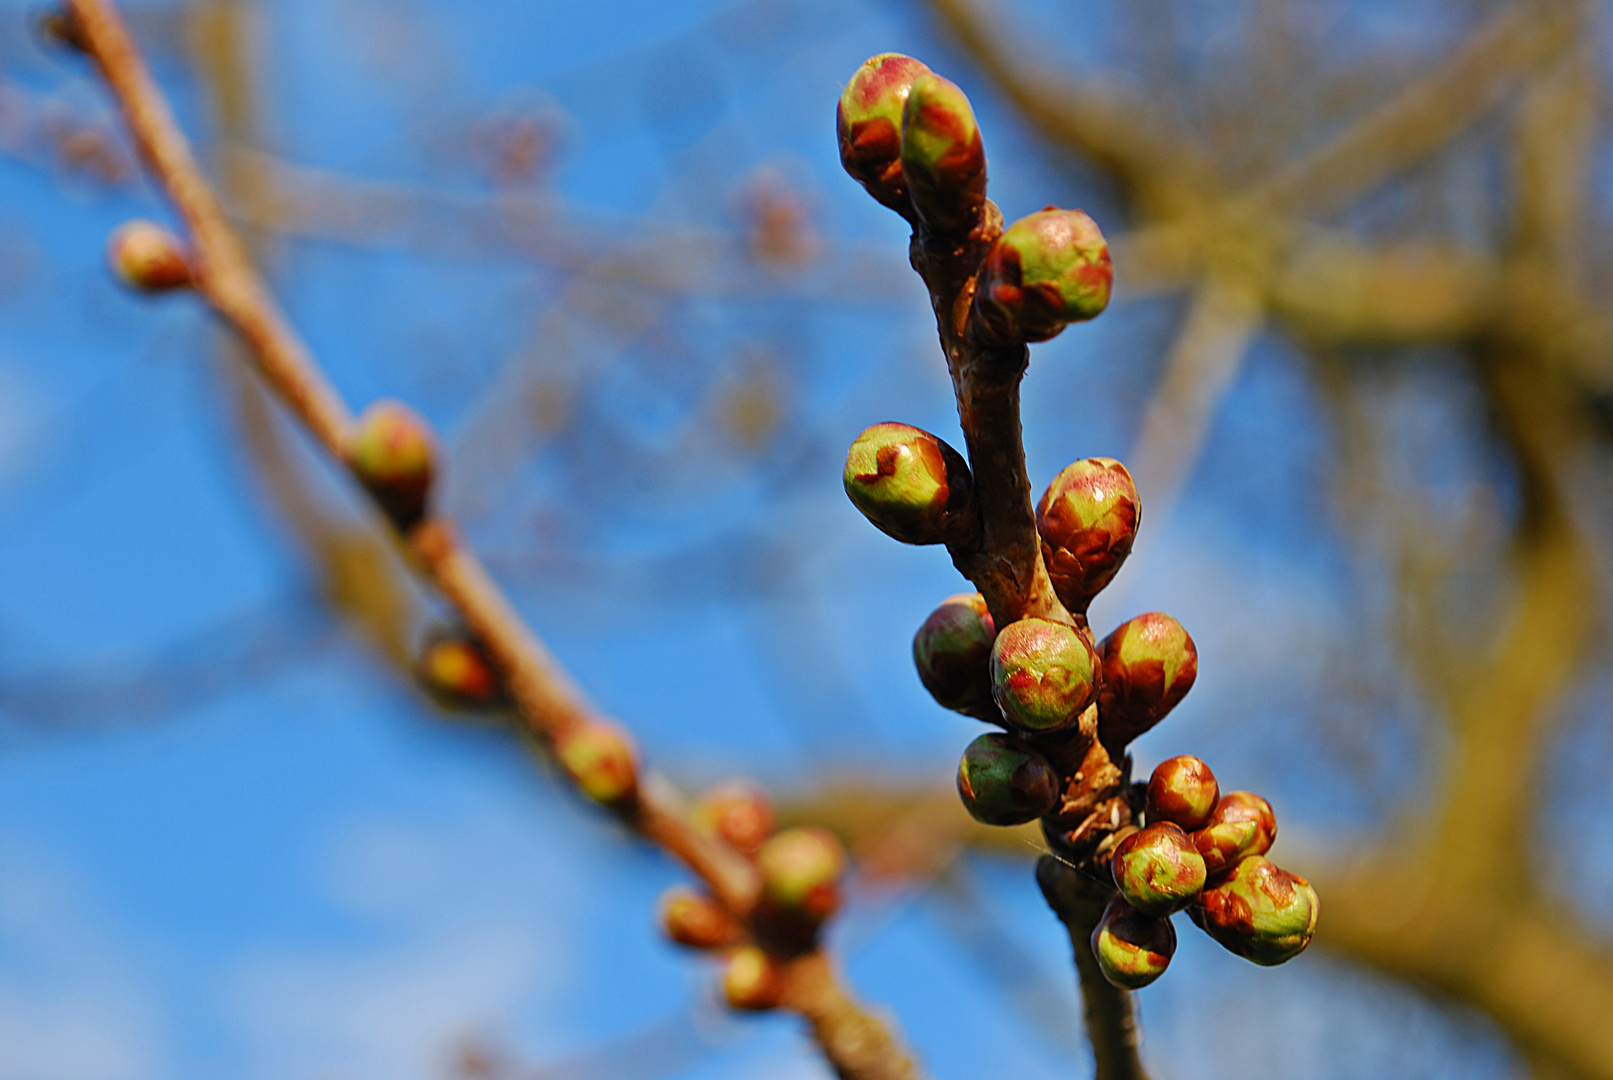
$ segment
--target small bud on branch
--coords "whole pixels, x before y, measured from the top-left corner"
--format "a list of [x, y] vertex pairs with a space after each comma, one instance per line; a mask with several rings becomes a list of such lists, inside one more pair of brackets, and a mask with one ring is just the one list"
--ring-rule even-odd
[[1099, 457], [1074, 462], [1059, 473], [1042, 496], [1036, 511], [1036, 524], [1048, 573], [1059, 598], [1073, 613], [1084, 615], [1092, 598], [1109, 584], [1132, 549], [1140, 521], [1141, 503], [1128, 469], [1116, 459]]
[[170, 231], [150, 221], [132, 220], [118, 227], [109, 238], [107, 252], [109, 264], [118, 278], [131, 288], [150, 293], [170, 291], [191, 286], [193, 278], [189, 257], [183, 242]]
[[965, 807], [975, 819], [989, 825], [1012, 826], [1032, 821], [1052, 811], [1058, 805], [1060, 790], [1059, 776], [1043, 755], [1021, 740], [1002, 733], [989, 733], [976, 738], [964, 751], [956, 776], [956, 786]]
[[1176, 934], [1169, 919], [1147, 915], [1132, 908], [1118, 895], [1108, 905], [1091, 937], [1091, 947], [1105, 978], [1112, 984], [1123, 989], [1134, 990], [1147, 986], [1165, 972], [1176, 949]]
[[906, 217], [912, 213], [901, 168], [902, 114], [914, 79], [930, 73], [925, 64], [901, 54], [887, 53], [868, 58], [853, 76], [841, 97], [837, 108], [837, 134], [842, 167], [878, 201]]
[[977, 530], [969, 468], [960, 454], [938, 437], [910, 425], [888, 422], [870, 426], [850, 445], [842, 480], [848, 497], [873, 525], [900, 542], [918, 545], [963, 541]]
[[1098, 646], [1102, 659], [1103, 683], [1099, 695], [1099, 735], [1112, 754], [1120, 754], [1131, 741], [1157, 724], [1183, 699], [1196, 680], [1198, 660], [1195, 644], [1180, 623], [1169, 615], [1153, 611], [1133, 618], [1112, 631]]
[[994, 622], [980, 593], [962, 593], [949, 597], [928, 617], [915, 635], [913, 643], [914, 662], [922, 683], [939, 705], [990, 722], [1000, 722], [1002, 715], [993, 698], [990, 671], [990, 656], [996, 635]]
[[1098, 659], [1093, 648], [1075, 627], [1038, 618], [1026, 618], [1011, 624], [999, 633], [990, 658], [995, 699], [1009, 723], [1028, 732], [1042, 734], [1060, 731], [1076, 723], [1082, 713], [1092, 702], [1097, 691]]
[[1186, 907], [1205, 886], [1207, 876], [1205, 863], [1187, 834], [1178, 826], [1169, 822], [1156, 822], [1133, 834], [1119, 844], [1111, 860], [1112, 873], [1119, 892], [1132, 907], [1148, 915], [1167, 916]]
[[1305, 949], [1314, 935], [1319, 913], [1319, 899], [1307, 880], [1282, 869], [1265, 858], [1257, 855], [1243, 858], [1227, 878], [1205, 890], [1195, 908], [1196, 921], [1207, 934], [1230, 951], [1257, 964], [1272, 966], [1288, 961]]
[[425, 516], [435, 472], [436, 443], [426, 422], [401, 402], [387, 400], [374, 403], [355, 421], [345, 440], [344, 452], [348, 463], [355, 476], [399, 529], [405, 532]]
[[1106, 242], [1096, 223], [1084, 212], [1050, 207], [1014, 222], [998, 237], [986, 254], [974, 301], [979, 319], [992, 338], [1006, 342], [1040, 342], [1058, 335], [1069, 323], [1090, 320], [1106, 309], [1114, 273]]

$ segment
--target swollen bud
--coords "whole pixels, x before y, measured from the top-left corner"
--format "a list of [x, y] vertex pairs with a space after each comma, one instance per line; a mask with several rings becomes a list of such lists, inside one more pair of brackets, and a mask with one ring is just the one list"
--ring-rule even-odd
[[936, 436], [906, 424], [887, 422], [868, 427], [849, 448], [843, 476], [843, 485], [851, 501], [877, 528], [901, 542], [921, 545], [966, 540], [977, 526], [971, 494], [971, 478], [966, 462], [955, 450]]
[[1219, 800], [1218, 782], [1209, 768], [1202, 760], [1190, 755], [1183, 755], [1163, 761], [1152, 773], [1146, 792], [1145, 814], [1149, 822], [1170, 822], [1189, 832], [1200, 829], [1209, 822]]
[[918, 76], [912, 82], [903, 112], [901, 140], [901, 166], [913, 207], [929, 230], [944, 233], [968, 232], [977, 223], [986, 195], [986, 159], [978, 126], [967, 96], [953, 83], [932, 73]]
[[426, 423], [401, 402], [386, 400], [372, 404], [357, 420], [347, 434], [345, 457], [354, 474], [400, 530], [407, 530], [424, 517], [433, 478], [436, 453], [435, 441]]
[[800, 915], [819, 923], [833, 913], [839, 902], [839, 879], [845, 869], [846, 859], [843, 847], [832, 834], [818, 827], [801, 827], [783, 831], [766, 841], [759, 850], [757, 860], [762, 879], [764, 900], [779, 910]]
[[913, 638], [913, 658], [922, 684], [942, 707], [994, 722], [1000, 720], [1001, 714], [993, 699], [989, 666], [992, 646], [996, 636], [994, 621], [980, 593], [966, 593], [949, 597], [927, 618]]
[[716, 787], [701, 797], [695, 812], [697, 821], [742, 854], [754, 854], [772, 833], [775, 821], [773, 806], [767, 794], [755, 785], [744, 781], [733, 781]]
[[1091, 946], [1106, 979], [1115, 986], [1130, 990], [1140, 989], [1157, 979], [1167, 968], [1176, 947], [1176, 934], [1169, 919], [1147, 915], [1132, 908], [1118, 895], [1109, 903], [1091, 937]]
[[128, 286], [146, 292], [163, 292], [192, 285], [192, 271], [185, 244], [170, 231], [150, 221], [133, 220], [120, 225], [108, 240], [107, 257], [116, 276]]
[[1319, 900], [1313, 887], [1304, 878], [1286, 871], [1259, 855], [1243, 858], [1225, 880], [1205, 890], [1194, 909], [1196, 923], [1224, 948], [1257, 964], [1272, 966], [1288, 961], [1305, 949], [1315, 932], [1319, 911]]
[[841, 96], [837, 111], [837, 133], [841, 160], [845, 171], [862, 185], [878, 201], [906, 216], [910, 213], [901, 160], [903, 110], [915, 79], [930, 72], [926, 65], [912, 58], [894, 52], [872, 56], [857, 70]]
[[1167, 916], [1188, 906], [1204, 887], [1207, 876], [1205, 863], [1187, 834], [1178, 826], [1169, 822], [1157, 822], [1131, 835], [1117, 847], [1111, 861], [1111, 870], [1120, 893], [1132, 907], [1148, 915]]
[[479, 642], [463, 632], [445, 631], [433, 637], [424, 648], [417, 663], [417, 677], [430, 692], [446, 704], [471, 708], [491, 706], [503, 698], [502, 684], [487, 654]]
[[1011, 725], [1036, 734], [1055, 732], [1075, 724], [1095, 697], [1099, 658], [1084, 636], [1073, 627], [1034, 617], [1014, 622], [998, 634], [992, 650], [990, 668], [996, 702]]
[[637, 794], [636, 755], [626, 734], [613, 725], [599, 721], [584, 721], [566, 728], [554, 739], [554, 754], [562, 768], [574, 784], [588, 797], [604, 805], [615, 807], [629, 803]]
[[735, 950], [727, 957], [722, 976], [722, 986], [726, 1001], [732, 1008], [748, 1011], [764, 1011], [777, 1007], [782, 991], [782, 976], [777, 963], [760, 947], [746, 946]]
[[1236, 791], [1223, 796], [1207, 824], [1192, 834], [1196, 848], [1204, 859], [1209, 874], [1213, 876], [1231, 867], [1247, 856], [1262, 855], [1272, 847], [1277, 830], [1274, 813], [1266, 799], [1250, 792]]
[[725, 947], [737, 941], [742, 933], [742, 927], [728, 911], [709, 897], [685, 888], [674, 888], [664, 895], [660, 907], [660, 919], [663, 930], [674, 942], [694, 948], [712, 949]]
[[1047, 208], [1011, 224], [995, 241], [985, 256], [974, 301], [981, 319], [994, 334], [1005, 341], [1042, 342], [1060, 333], [1068, 323], [1092, 319], [1104, 310], [1109, 298], [1113, 272], [1108, 247], [1096, 223], [1084, 211]]
[[978, 737], [966, 748], [957, 771], [956, 786], [965, 807], [975, 819], [989, 825], [1014, 826], [1034, 820], [1052, 811], [1059, 802], [1060, 785], [1057, 773], [1041, 754], [1020, 740], [1002, 733], [990, 733]]
[[1133, 481], [1126, 467], [1115, 459], [1099, 457], [1077, 461], [1061, 471], [1046, 490], [1037, 507], [1037, 530], [1041, 537], [1044, 561], [1058, 597], [1073, 613], [1084, 614], [1092, 598], [1110, 582], [1133, 547], [1142, 507]]
[[1115, 753], [1164, 718], [1190, 690], [1197, 676], [1197, 648], [1181, 624], [1169, 615], [1155, 612], [1135, 617], [1116, 628], [1099, 645], [1103, 668], [1103, 685], [1099, 697], [1099, 733], [1105, 745]]

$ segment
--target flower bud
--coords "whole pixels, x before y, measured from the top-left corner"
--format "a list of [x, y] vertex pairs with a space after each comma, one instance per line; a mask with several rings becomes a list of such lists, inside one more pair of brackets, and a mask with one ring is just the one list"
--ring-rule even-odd
[[1236, 954], [1261, 965], [1272, 966], [1286, 962], [1305, 949], [1315, 932], [1319, 911], [1319, 900], [1313, 887], [1304, 878], [1286, 871], [1259, 855], [1244, 857], [1224, 880], [1206, 889], [1195, 906], [1196, 922], [1219, 944]]
[[1154, 726], [1180, 702], [1196, 680], [1198, 656], [1193, 641], [1179, 622], [1166, 614], [1155, 612], [1135, 617], [1113, 630], [1099, 646], [1103, 668], [1103, 682], [1099, 697], [1099, 732], [1106, 746], [1114, 753]]
[[1058, 597], [1073, 613], [1084, 614], [1092, 598], [1110, 582], [1131, 550], [1140, 520], [1141, 506], [1132, 478], [1123, 464], [1113, 458], [1092, 458], [1074, 462], [1059, 473], [1042, 496], [1037, 509], [1037, 528], [1041, 537], [1044, 561]]
[[1052, 811], [1058, 805], [1060, 784], [1057, 773], [1042, 755], [1020, 740], [1002, 733], [989, 733], [979, 737], [969, 744], [959, 764], [956, 779], [957, 790], [966, 808], [975, 819], [989, 825], [1012, 826], [1032, 821]]
[[1141, 829], [1119, 844], [1111, 860], [1112, 874], [1121, 894], [1132, 907], [1148, 915], [1167, 916], [1186, 907], [1204, 887], [1207, 875], [1205, 863], [1187, 834], [1178, 826], [1169, 822], [1158, 822]]
[[926, 65], [912, 58], [893, 52], [872, 56], [857, 70], [841, 96], [837, 111], [837, 134], [842, 165], [876, 200], [906, 216], [911, 213], [901, 163], [902, 115], [914, 79], [930, 72]]
[[1274, 814], [1268, 802], [1258, 795], [1237, 790], [1220, 798], [1208, 824], [1192, 834], [1195, 845], [1206, 863], [1208, 873], [1213, 876], [1231, 867], [1244, 857], [1265, 854], [1274, 842], [1277, 830]]
[[660, 920], [664, 931], [670, 939], [677, 943], [698, 949], [712, 949], [725, 947], [737, 941], [742, 933], [742, 927], [730, 913], [709, 897], [685, 888], [675, 888], [664, 894], [660, 907]]
[[849, 448], [843, 478], [844, 487], [852, 502], [877, 528], [901, 542], [922, 545], [965, 539], [977, 527], [971, 495], [971, 479], [965, 459], [940, 438], [908, 425], [888, 421], [866, 429]]
[[356, 421], [348, 433], [345, 453], [349, 465], [355, 475], [400, 530], [407, 530], [424, 516], [434, 473], [436, 453], [435, 442], [426, 423], [401, 402], [386, 400], [372, 404]]
[[913, 658], [922, 684], [943, 707], [994, 722], [1002, 716], [993, 699], [989, 666], [992, 647], [996, 634], [994, 622], [980, 593], [965, 593], [948, 597], [926, 620], [914, 637]]
[[87, 42], [78, 19], [70, 9], [53, 7], [38, 11], [31, 22], [38, 39], [51, 46], [82, 52], [88, 52]]
[[764, 1011], [777, 1007], [782, 991], [782, 975], [775, 960], [759, 947], [745, 946], [730, 953], [726, 960], [722, 977], [723, 994], [728, 1004], [735, 1009], [750, 1011]]
[[744, 781], [734, 781], [716, 787], [702, 796], [696, 808], [696, 817], [701, 824], [743, 854], [754, 854], [772, 833], [775, 821], [773, 806], [767, 794], [755, 785]]
[[417, 664], [417, 676], [429, 691], [446, 704], [471, 708], [485, 707], [497, 703], [503, 696], [502, 684], [489, 658], [479, 642], [462, 632], [442, 632], [433, 638], [423, 650]]
[[155, 223], [144, 220], [133, 220], [120, 225], [108, 240], [107, 257], [111, 267], [119, 279], [132, 288], [147, 292], [163, 292], [192, 285], [192, 271], [185, 244], [170, 231]]
[[975, 298], [979, 316], [995, 335], [1006, 340], [1032, 342], [1047, 340], [1060, 333], [1068, 323], [1088, 320], [1103, 312], [1109, 298], [1113, 272], [1108, 247], [1096, 223], [1085, 212], [1049, 207], [1011, 224], [995, 241], [985, 256]]
[[978, 126], [966, 94], [952, 82], [930, 72], [913, 79], [902, 117], [901, 168], [914, 209], [929, 230], [942, 233], [966, 232], [976, 224], [986, 196], [986, 159]]
[[1166, 969], [1176, 948], [1176, 934], [1169, 919], [1147, 915], [1132, 908], [1118, 895], [1109, 903], [1091, 937], [1091, 946], [1106, 979], [1115, 986], [1130, 990], [1140, 989], [1157, 979]]
[[584, 721], [566, 728], [554, 739], [554, 753], [562, 768], [574, 784], [588, 797], [606, 806], [621, 806], [631, 801], [637, 793], [636, 755], [626, 734], [614, 725], [599, 721]]
[[1095, 696], [1099, 661], [1093, 648], [1076, 628], [1035, 617], [1014, 622], [998, 634], [992, 650], [990, 667], [995, 700], [1010, 724], [1036, 734], [1056, 732], [1076, 723]]
[[1183, 755], [1163, 761], [1153, 772], [1147, 788], [1145, 810], [1147, 820], [1151, 823], [1163, 821], [1170, 822], [1189, 832], [1199, 829], [1209, 822], [1219, 800], [1218, 782], [1209, 768], [1202, 760], [1190, 755]]
[[847, 864], [844, 850], [838, 839], [824, 829], [813, 827], [801, 827], [783, 831], [766, 841], [759, 850], [757, 860], [762, 879], [764, 900], [777, 908], [800, 915], [819, 923], [833, 913], [839, 902], [839, 879]]

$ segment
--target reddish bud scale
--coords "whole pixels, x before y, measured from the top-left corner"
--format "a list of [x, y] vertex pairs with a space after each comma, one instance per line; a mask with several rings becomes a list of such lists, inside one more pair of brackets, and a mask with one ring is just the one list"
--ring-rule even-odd
[[672, 941], [692, 948], [707, 949], [723, 948], [734, 943], [742, 936], [742, 927], [732, 915], [710, 898], [685, 888], [675, 888], [664, 895], [660, 908], [660, 920], [664, 931]]
[[1238, 791], [1222, 796], [1208, 823], [1192, 835], [1196, 848], [1204, 859], [1209, 874], [1213, 876], [1230, 868], [1247, 856], [1261, 855], [1270, 849], [1276, 837], [1277, 825], [1270, 804], [1260, 796], [1249, 792]]
[[996, 635], [994, 622], [980, 593], [969, 593], [950, 596], [927, 618], [913, 638], [913, 657], [921, 682], [939, 704], [946, 708], [993, 722], [1001, 721], [1001, 713], [993, 700], [989, 658]]
[[781, 997], [783, 985], [782, 973], [776, 961], [758, 946], [747, 946], [735, 950], [726, 958], [722, 978], [722, 986], [725, 999], [732, 1008], [747, 1011], [764, 1011], [777, 1007]]
[[436, 448], [434, 439], [426, 422], [401, 402], [387, 400], [374, 403], [357, 419], [348, 434], [345, 449], [346, 459], [354, 474], [399, 529], [408, 529], [424, 517], [435, 470]]
[[1012, 826], [1035, 820], [1051, 812], [1059, 802], [1059, 777], [1044, 756], [1019, 739], [1000, 733], [990, 733], [977, 738], [969, 745], [961, 759], [956, 776], [956, 786], [964, 805], [975, 819], [989, 825]]
[[1153, 727], [1183, 699], [1196, 680], [1198, 658], [1194, 642], [1178, 621], [1166, 614], [1155, 612], [1135, 617], [1114, 630], [1098, 647], [1102, 658], [1103, 685], [1099, 696], [1099, 736], [1114, 754], [1144, 732]]
[[839, 841], [824, 829], [812, 826], [784, 830], [766, 841], [759, 850], [757, 860], [762, 879], [764, 900], [778, 909], [799, 915], [813, 922], [820, 922], [834, 912], [839, 902], [839, 881], [846, 864], [845, 852]]
[[1140, 989], [1156, 980], [1167, 968], [1176, 947], [1175, 931], [1169, 920], [1141, 913], [1130, 907], [1121, 897], [1115, 897], [1105, 910], [1091, 937], [1091, 948], [1106, 979], [1115, 986], [1130, 990]]
[[953, 448], [935, 436], [910, 425], [888, 422], [868, 427], [849, 448], [842, 481], [848, 497], [874, 526], [901, 542], [922, 545], [964, 540], [977, 528], [971, 497], [971, 479], [966, 462]]
[[701, 824], [741, 853], [750, 854], [756, 853], [772, 833], [775, 821], [773, 806], [767, 794], [754, 785], [743, 781], [736, 781], [719, 786], [703, 796], [696, 809], [697, 818]]
[[1096, 654], [1083, 635], [1071, 626], [1037, 618], [1017, 620], [999, 633], [993, 647], [990, 665], [995, 699], [1010, 724], [1039, 735], [1063, 730], [1075, 724], [1095, 697], [1098, 662]]
[[503, 688], [488, 656], [477, 641], [460, 634], [444, 634], [427, 644], [421, 654], [417, 668], [418, 676], [427, 689], [447, 704], [473, 708], [491, 706], [503, 698]]
[[1092, 598], [1110, 582], [1133, 547], [1142, 508], [1132, 478], [1123, 464], [1112, 458], [1090, 458], [1073, 463], [1058, 474], [1043, 495], [1037, 507], [1037, 530], [1041, 537], [1044, 561], [1058, 597], [1074, 613], [1085, 614]]
[[1207, 878], [1205, 862], [1186, 833], [1180, 827], [1168, 822], [1157, 822], [1133, 834], [1118, 845], [1111, 860], [1111, 870], [1119, 892], [1132, 907], [1148, 915], [1167, 916], [1186, 907], [1202, 891]]
[[1219, 801], [1218, 782], [1209, 768], [1202, 760], [1190, 755], [1183, 755], [1163, 761], [1152, 773], [1146, 793], [1145, 814], [1150, 823], [1163, 821], [1170, 822], [1189, 832], [1199, 829], [1208, 823]]
[[1108, 247], [1096, 223], [1082, 211], [1047, 208], [1011, 224], [989, 249], [985, 257], [975, 299], [977, 314], [994, 335], [1003, 340], [1029, 342], [1044, 341], [1060, 333], [1070, 322], [1089, 320], [1103, 311], [1109, 299], [1113, 273]]
[[1314, 935], [1319, 913], [1319, 899], [1307, 880], [1282, 869], [1259, 855], [1243, 858], [1225, 879], [1205, 890], [1194, 910], [1194, 921], [1223, 947], [1255, 963], [1270, 967], [1285, 962], [1304, 950]]
[[150, 221], [134, 220], [123, 224], [114, 231], [108, 241], [107, 258], [117, 277], [130, 287], [147, 292], [163, 292], [186, 287], [192, 284], [192, 269], [184, 243], [170, 231]]
[[613, 725], [598, 721], [586, 721], [567, 728], [555, 738], [553, 749], [556, 759], [576, 787], [594, 801], [606, 806], [619, 807], [630, 804], [637, 794], [636, 756], [627, 734]]
[[913, 79], [903, 113], [901, 140], [901, 166], [911, 202], [921, 221], [932, 232], [947, 234], [969, 231], [976, 224], [985, 201], [986, 160], [978, 125], [967, 97], [954, 83], [930, 72]]
[[914, 80], [930, 71], [923, 63], [901, 54], [887, 53], [868, 58], [854, 75], [841, 96], [837, 109], [837, 135], [842, 167], [878, 201], [906, 216], [911, 213], [901, 162], [901, 118]]

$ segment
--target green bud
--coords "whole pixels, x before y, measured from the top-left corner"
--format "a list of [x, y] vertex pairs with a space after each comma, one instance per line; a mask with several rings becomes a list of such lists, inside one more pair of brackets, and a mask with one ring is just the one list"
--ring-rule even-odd
[[868, 427], [849, 448], [842, 481], [849, 498], [874, 526], [901, 542], [921, 545], [965, 540], [977, 527], [971, 493], [971, 478], [965, 459], [941, 439], [910, 425], [888, 422]]
[[732, 781], [713, 789], [702, 796], [695, 809], [696, 821], [743, 854], [754, 854], [773, 832], [775, 820], [773, 806], [767, 794], [755, 785], [744, 781]]
[[996, 240], [986, 254], [975, 297], [978, 314], [995, 335], [1006, 340], [1032, 342], [1047, 340], [1060, 333], [1068, 323], [1088, 320], [1103, 312], [1109, 299], [1113, 272], [1108, 247], [1096, 223], [1085, 212], [1050, 207], [1014, 222]]
[[1038, 618], [1026, 618], [1011, 624], [998, 634], [992, 650], [990, 667], [996, 703], [1011, 724], [1034, 734], [1054, 733], [1075, 724], [1095, 697], [1099, 661], [1093, 648], [1075, 627]]
[[480, 643], [465, 633], [457, 631], [443, 631], [434, 636], [423, 649], [417, 664], [417, 675], [421, 682], [433, 695], [446, 704], [469, 708], [486, 707], [497, 703], [504, 697], [502, 684], [489, 658]]
[[726, 959], [722, 979], [724, 997], [732, 1008], [747, 1011], [764, 1011], [777, 1007], [782, 991], [782, 974], [776, 961], [758, 946], [745, 946], [733, 951]]
[[1014, 826], [1034, 820], [1050, 812], [1059, 804], [1060, 778], [1044, 756], [1017, 738], [1001, 733], [989, 733], [976, 738], [965, 750], [957, 771], [956, 786], [964, 805], [975, 819], [989, 825]]
[[1156, 724], [1178, 704], [1195, 683], [1197, 671], [1197, 652], [1193, 641], [1179, 622], [1166, 614], [1155, 612], [1135, 617], [1115, 629], [1098, 647], [1103, 661], [1103, 683], [1099, 698], [1099, 734], [1105, 745], [1115, 753]]
[[435, 441], [426, 423], [408, 407], [399, 402], [387, 400], [372, 404], [357, 420], [348, 434], [345, 449], [346, 459], [354, 474], [399, 529], [406, 530], [424, 517], [433, 479], [436, 454]]
[[1288, 961], [1305, 949], [1315, 932], [1319, 911], [1319, 900], [1313, 887], [1304, 878], [1286, 871], [1259, 855], [1244, 857], [1224, 880], [1206, 889], [1195, 906], [1195, 922], [1224, 948], [1257, 964], [1272, 966]]
[[996, 635], [994, 622], [980, 593], [965, 593], [948, 597], [926, 620], [914, 637], [913, 657], [921, 682], [937, 702], [944, 707], [992, 722], [999, 722], [1002, 716], [993, 699], [989, 666], [992, 646]]
[[1192, 834], [1195, 845], [1204, 859], [1208, 873], [1213, 876], [1233, 866], [1246, 856], [1261, 855], [1270, 849], [1276, 837], [1277, 825], [1270, 804], [1263, 798], [1250, 792], [1236, 791], [1221, 797], [1208, 823]]
[[920, 75], [913, 80], [903, 112], [901, 143], [901, 167], [914, 209], [929, 230], [940, 233], [965, 233], [976, 224], [986, 197], [986, 160], [978, 126], [966, 95], [955, 84], [933, 73]]
[[598, 803], [614, 807], [628, 805], [637, 795], [636, 755], [626, 734], [614, 725], [599, 721], [583, 721], [563, 730], [554, 740], [554, 754], [562, 768], [579, 790]]
[[930, 72], [922, 62], [897, 53], [883, 53], [870, 58], [858, 69], [842, 94], [837, 109], [837, 134], [842, 165], [847, 173], [862, 184], [876, 200], [906, 216], [911, 213], [901, 161], [901, 128], [903, 112], [913, 80]]
[[1058, 597], [1073, 613], [1084, 614], [1092, 598], [1110, 582], [1132, 549], [1142, 510], [1133, 480], [1125, 466], [1115, 459], [1098, 457], [1076, 461], [1057, 474], [1037, 506], [1037, 528], [1041, 537], [1044, 561]]
[[163, 292], [190, 286], [193, 280], [191, 267], [185, 244], [170, 231], [150, 221], [133, 220], [120, 225], [108, 240], [107, 259], [117, 277], [129, 287], [145, 292]]
[[1115, 986], [1129, 990], [1139, 989], [1151, 983], [1164, 973], [1175, 951], [1177, 937], [1169, 919], [1147, 915], [1134, 909], [1118, 896], [1109, 903], [1091, 937], [1091, 946], [1106, 979]]
[[732, 944], [740, 938], [743, 931], [737, 920], [725, 909], [708, 896], [680, 887], [671, 890], [663, 896], [660, 907], [660, 922], [665, 933], [673, 941], [693, 948], [706, 949], [721, 948]]
[[1203, 889], [1207, 877], [1205, 864], [1188, 835], [1178, 826], [1169, 822], [1156, 822], [1133, 834], [1119, 844], [1111, 860], [1112, 874], [1121, 894], [1132, 907], [1148, 915], [1167, 916], [1186, 907]]
[[1209, 768], [1202, 760], [1190, 755], [1183, 755], [1163, 761], [1151, 775], [1146, 794], [1145, 814], [1149, 822], [1168, 821], [1189, 832], [1199, 829], [1209, 822], [1219, 800], [1218, 782]]
[[839, 880], [846, 866], [845, 852], [839, 841], [826, 830], [815, 827], [800, 827], [783, 831], [767, 840], [758, 851], [757, 862], [762, 878], [764, 899], [776, 908], [800, 915], [819, 923], [833, 913], [839, 902]]

